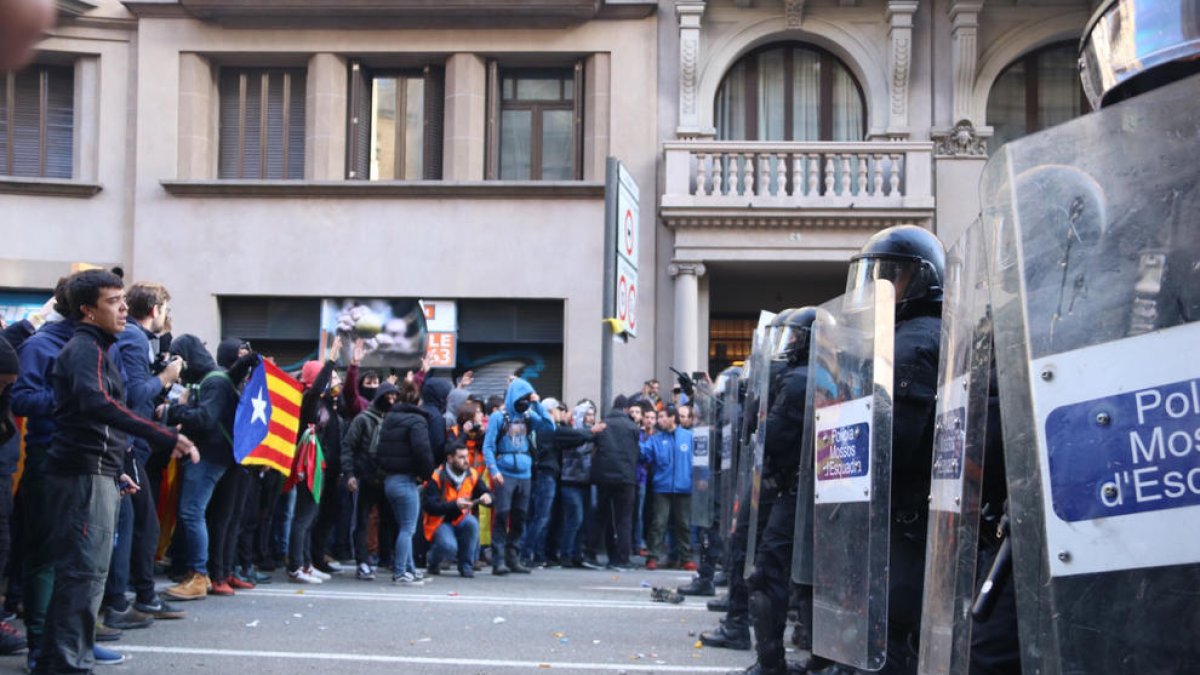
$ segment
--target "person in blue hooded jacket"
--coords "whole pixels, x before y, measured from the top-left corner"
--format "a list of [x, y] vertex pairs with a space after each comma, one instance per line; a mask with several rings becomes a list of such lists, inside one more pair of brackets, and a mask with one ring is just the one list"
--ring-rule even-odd
[[483, 448], [488, 471], [492, 479], [494, 495], [493, 540], [493, 574], [504, 575], [510, 572], [526, 574], [530, 571], [521, 564], [518, 547], [523, 531], [531, 493], [533, 458], [533, 443], [538, 432], [552, 432], [554, 423], [550, 415], [544, 410], [532, 385], [522, 378], [514, 378], [507, 388], [504, 408], [493, 413], [489, 418]]
[[678, 411], [673, 405], [668, 405], [658, 417], [659, 430], [641, 445], [642, 461], [653, 468], [653, 518], [647, 540], [650, 553], [646, 565], [648, 569], [657, 569], [657, 561], [665, 555], [665, 534], [669, 522], [675, 550], [673, 559], [685, 569], [694, 570], [695, 566], [691, 559], [690, 532], [690, 501], [692, 486], [692, 461], [693, 435], [691, 431], [680, 426]]

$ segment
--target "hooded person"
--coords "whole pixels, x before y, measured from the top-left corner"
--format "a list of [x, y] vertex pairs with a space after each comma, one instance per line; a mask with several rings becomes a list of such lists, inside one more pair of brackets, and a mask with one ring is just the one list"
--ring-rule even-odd
[[495, 510], [492, 531], [494, 561], [493, 574], [504, 575], [510, 572], [529, 573], [529, 569], [521, 565], [517, 548], [523, 532], [531, 494], [535, 434], [553, 430], [554, 421], [542, 406], [534, 389], [527, 380], [517, 377], [510, 383], [506, 392], [504, 408], [491, 414], [484, 442], [484, 453], [488, 471], [492, 478]]
[[162, 416], [169, 425], [180, 425], [185, 434], [193, 438], [201, 456], [197, 464], [184, 464], [178, 511], [178, 521], [184, 537], [184, 556], [187, 573], [182, 582], [165, 590], [165, 596], [178, 600], [192, 600], [205, 598], [212, 584], [210, 577], [210, 538], [205, 516], [218, 482], [233, 463], [232, 432], [239, 396], [237, 389], [226, 373], [221, 369], [198, 336], [184, 334], [172, 340], [170, 353], [182, 359], [185, 364], [180, 380], [188, 389], [188, 396], [179, 403], [167, 406]]
[[[351, 421], [343, 442], [342, 471], [346, 488], [351, 494], [356, 494], [353, 542], [357, 569], [356, 576], [359, 580], [370, 581], [376, 577], [367, 559], [367, 529], [372, 508], [380, 506], [380, 541], [392, 541], [395, 535], [395, 526], [384, 495], [384, 473], [380, 467], [377, 458], [382, 419], [398, 401], [399, 389], [391, 383], [385, 382], [380, 385], [370, 406]], [[391, 558], [385, 545], [381, 550], [380, 564], [384, 565]]]
[[430, 415], [429, 424], [430, 443], [436, 458], [441, 459], [454, 445], [447, 445], [447, 439], [445, 417], [447, 410], [448, 400], [453, 388], [452, 382], [446, 378], [427, 378], [421, 386], [421, 402], [420, 407]]
[[[337, 528], [343, 510], [353, 502], [342, 488], [341, 473], [341, 459], [344, 401], [341, 376], [334, 369], [336, 355], [323, 363], [309, 360], [302, 368], [301, 383], [311, 386], [304, 396], [312, 398], [312, 420], [306, 421], [302, 418], [300, 429], [305, 430], [311, 425], [317, 435], [325, 462], [324, 483], [320, 490], [321, 498], [317, 507], [317, 515], [311, 529], [306, 569], [311, 567], [323, 581], [340, 569], [333, 557], [328, 555], [327, 548], [331, 533]], [[340, 540], [349, 537], [348, 525], [345, 532], [339, 531], [339, 541], [334, 544], [334, 551], [349, 550], [349, 542]], [[324, 375], [324, 386], [319, 386]]]
[[[603, 420], [607, 426], [596, 438], [596, 450], [592, 460], [591, 481], [597, 488], [596, 520], [589, 532], [589, 550], [594, 555], [603, 549], [607, 550], [609, 568], [623, 570], [629, 568], [632, 545], [632, 521], [637, 489], [637, 467], [640, 451], [638, 425], [625, 413], [631, 401], [623, 396], [616, 396], [612, 409]], [[594, 567], [598, 565], [596, 559], [585, 560], [585, 566]]]

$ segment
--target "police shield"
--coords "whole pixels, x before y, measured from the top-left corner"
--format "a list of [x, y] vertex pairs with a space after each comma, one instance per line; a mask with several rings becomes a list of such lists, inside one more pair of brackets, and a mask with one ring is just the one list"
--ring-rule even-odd
[[692, 402], [692, 410], [695, 422], [692, 430], [693, 436], [692, 468], [691, 523], [698, 527], [711, 527], [714, 521], [714, 468], [720, 465], [713, 463], [716, 447], [718, 400], [715, 394], [713, 384], [707, 380], [697, 380], [694, 384]]
[[924, 591], [920, 640], [919, 672], [931, 674], [968, 673], [970, 653], [971, 608], [977, 588], [976, 569], [990, 377], [991, 337], [985, 234], [982, 225], [976, 221], [947, 253], [936, 419], [935, 423]]
[[880, 670], [886, 659], [891, 458], [894, 321], [894, 289], [890, 282], [868, 282], [843, 299], [836, 312], [822, 314], [816, 325], [814, 346], [809, 366], [810, 378], [814, 380], [814, 482], [813, 653], [849, 666], [870, 670]]
[[746, 463], [740, 474], [745, 484], [745, 491], [739, 490], [740, 495], [748, 495], [749, 500], [746, 506], [749, 510], [746, 545], [747, 554], [743, 574], [748, 579], [753, 572], [758, 531], [758, 515], [762, 484], [767, 416], [771, 399], [772, 348], [775, 342], [773, 328], [765, 327], [757, 330], [745, 409], [743, 414], [746, 423], [741, 441], [744, 447], [743, 453]]
[[[1200, 657], [1200, 538], [1195, 535], [1200, 516], [1200, 395], [1200, 323], [1200, 164], [1196, 160], [1200, 126], [1194, 103], [1200, 99], [1200, 77], [1193, 76], [1003, 146], [987, 164], [981, 182], [983, 218], [998, 240], [991, 287], [1012, 534], [1013, 570], [1025, 673], [1194, 672]], [[1126, 37], [1148, 37], [1138, 28]]]
[[721, 392], [722, 404], [720, 412], [720, 467], [719, 471], [720, 493], [720, 506], [719, 517], [720, 531], [725, 538], [732, 534], [736, 518], [734, 507], [737, 484], [736, 475], [736, 462], [740, 427], [743, 389], [741, 385], [742, 368], [734, 367], [724, 371], [718, 379], [718, 388]]
[[[814, 472], [813, 447], [815, 436], [812, 432], [814, 411], [814, 396], [818, 373], [828, 375], [830, 370], [818, 371], [810, 366], [806, 393], [804, 419], [806, 432], [802, 437], [796, 500], [796, 518], [793, 542], [792, 579], [794, 583], [811, 586], [813, 582], [813, 494]], [[815, 325], [822, 322], [830, 324], [835, 313], [841, 310], [842, 295], [817, 308], [817, 319], [812, 330], [816, 330]], [[815, 340], [810, 340], [810, 364], [816, 361], [811, 355], [815, 348]], [[828, 382], [825, 389], [832, 388]]]

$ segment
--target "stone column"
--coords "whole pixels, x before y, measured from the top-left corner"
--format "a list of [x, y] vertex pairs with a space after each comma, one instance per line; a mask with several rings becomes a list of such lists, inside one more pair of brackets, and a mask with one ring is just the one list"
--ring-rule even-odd
[[699, 369], [698, 349], [699, 345], [698, 327], [699, 323], [699, 277], [705, 274], [706, 269], [703, 263], [677, 261], [669, 265], [668, 272], [674, 280], [675, 288], [674, 362], [672, 366], [684, 372], [691, 372]]
[[327, 53], [318, 53], [309, 58], [306, 82], [305, 159], [305, 180], [342, 180], [346, 178], [346, 136], [348, 101], [348, 71], [346, 59], [338, 55]]
[[212, 67], [208, 59], [193, 53], [180, 53], [179, 58], [180, 75], [179, 86], [179, 99], [177, 177], [181, 179], [216, 179], [217, 126], [214, 113], [215, 80]]
[[443, 176], [446, 181], [484, 180], [485, 154], [487, 142], [485, 131], [487, 111], [486, 101], [487, 85], [487, 69], [485, 61], [475, 54], [457, 53], [447, 58], [445, 76], [445, 108], [443, 160]]
[[692, 137], [701, 135], [698, 94], [698, 69], [700, 57], [700, 35], [701, 21], [705, 8], [705, 2], [694, 0], [679, 0], [676, 4], [676, 12], [679, 23], [680, 50], [679, 57], [679, 119], [677, 133], [678, 137]]
[[983, 6], [983, 0], [959, 0], [952, 3], [949, 13], [952, 26], [951, 31], [951, 50], [952, 54], [951, 69], [953, 77], [952, 102], [953, 120], [956, 124], [966, 119], [972, 122], [980, 122], [982, 117], [973, 108], [973, 94], [976, 75], [978, 18]]
[[888, 135], [894, 137], [907, 137], [910, 132], [908, 113], [909, 92], [911, 61], [913, 48], [912, 44], [913, 16], [919, 6], [917, 0], [889, 0], [886, 12], [889, 28], [890, 50], [889, 56], [890, 92], [889, 119], [887, 129]]

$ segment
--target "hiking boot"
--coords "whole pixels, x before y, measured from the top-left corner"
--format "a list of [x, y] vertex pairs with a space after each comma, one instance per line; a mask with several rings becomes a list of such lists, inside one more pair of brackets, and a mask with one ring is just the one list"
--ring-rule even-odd
[[716, 592], [713, 583], [709, 580], [696, 577], [687, 586], [682, 586], [677, 589], [680, 594], [687, 596], [715, 596]]
[[124, 655], [116, 651], [104, 648], [97, 645], [93, 647], [93, 653], [95, 665], [99, 666], [108, 665], [117, 665], [122, 663], [127, 659]]
[[235, 593], [234, 589], [230, 586], [228, 582], [224, 580], [219, 580], [212, 583], [212, 588], [207, 592], [211, 595], [224, 596], [233, 596]]
[[206, 575], [192, 572], [182, 582], [163, 591], [163, 595], [173, 600], [182, 601], [200, 600], [206, 598], [211, 583]]
[[708, 610], [713, 612], [724, 613], [729, 610], [730, 603], [728, 594], [724, 594], [716, 598], [707, 602], [706, 606]]
[[738, 622], [732, 626], [732, 622], [728, 622], [713, 631], [708, 631], [700, 633], [700, 641], [704, 646], [746, 651], [751, 650], [751, 638], [748, 624]]
[[103, 616], [103, 622], [106, 626], [121, 630], [148, 628], [154, 621], [154, 616], [139, 612], [134, 606], [129, 606], [123, 611], [118, 611], [110, 607], [105, 610]]
[[186, 618], [186, 613], [170, 605], [161, 598], [156, 596], [153, 603], [134, 602], [134, 606], [139, 612], [153, 616], [157, 620], [176, 620]]
[[119, 640], [124, 633], [120, 630], [106, 626], [101, 621], [97, 621], [95, 631], [95, 641], [107, 642]]
[[0, 655], [11, 655], [23, 652], [27, 647], [27, 639], [24, 633], [20, 632], [6, 621], [0, 622]]

